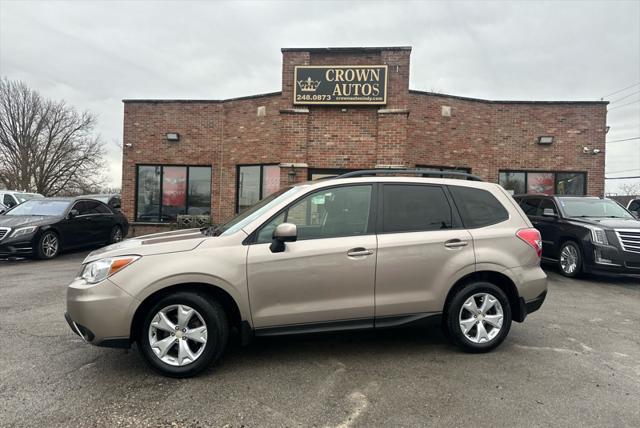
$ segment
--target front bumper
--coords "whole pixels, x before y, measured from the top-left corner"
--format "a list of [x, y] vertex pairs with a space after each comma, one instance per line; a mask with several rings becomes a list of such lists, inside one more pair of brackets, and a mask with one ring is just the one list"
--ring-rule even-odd
[[76, 279], [67, 287], [67, 310], [64, 315], [73, 332], [77, 334], [86, 342], [97, 346], [116, 347], [130, 347], [130, 331], [135, 309], [138, 305], [138, 301], [108, 279], [90, 287], [83, 279]]
[[18, 237], [17, 239], [7, 238], [3, 239], [0, 243], [0, 256], [28, 256], [33, 254], [34, 242], [34, 236], [28, 236], [26, 237]]
[[584, 268], [585, 272], [605, 272], [612, 273], [633, 274], [640, 275], [640, 253], [636, 253], [619, 249], [615, 246], [609, 245], [605, 246], [592, 244], [587, 250], [586, 261]]

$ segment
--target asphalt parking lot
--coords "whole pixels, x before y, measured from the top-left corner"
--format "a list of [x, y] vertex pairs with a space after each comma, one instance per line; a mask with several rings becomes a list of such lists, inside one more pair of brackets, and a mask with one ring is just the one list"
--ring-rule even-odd
[[134, 348], [130, 352], [86, 346], [70, 331], [63, 317], [66, 282], [71, 280], [86, 252], [64, 255], [52, 261], [0, 261], [0, 426], [226, 426], [230, 427], [339, 426], [640, 426], [640, 280], [636, 278], [594, 278], [572, 281], [550, 271], [549, 297], [539, 312], [530, 316], [524, 324], [515, 324], [503, 345], [494, 353], [479, 355], [463, 354], [447, 343], [437, 328], [428, 331], [413, 329], [363, 333], [262, 339], [245, 348], [233, 345], [221, 363], [196, 379], [176, 380], [159, 377], [146, 368]]

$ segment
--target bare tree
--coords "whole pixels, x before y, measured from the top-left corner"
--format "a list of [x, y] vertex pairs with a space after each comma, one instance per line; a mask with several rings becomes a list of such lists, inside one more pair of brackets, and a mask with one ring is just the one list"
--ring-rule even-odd
[[103, 167], [104, 147], [99, 137], [93, 135], [96, 120], [94, 115], [89, 112], [80, 112], [63, 101], [54, 101], [45, 98], [22, 82], [0, 79], [0, 182], [9, 189], [33, 191], [49, 196], [92, 192], [104, 182], [101, 172]]
[[626, 183], [620, 185], [620, 192], [622, 195], [631, 196], [636, 196], [640, 195], [640, 183]]

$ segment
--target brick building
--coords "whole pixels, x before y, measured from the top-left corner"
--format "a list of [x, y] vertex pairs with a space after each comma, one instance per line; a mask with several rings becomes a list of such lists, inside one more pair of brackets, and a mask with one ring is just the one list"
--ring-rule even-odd
[[122, 208], [138, 234], [166, 228], [179, 213], [211, 214], [213, 221], [218, 223], [288, 183], [320, 178], [354, 169], [396, 166], [464, 170], [517, 192], [536, 192], [603, 195], [604, 189], [604, 156], [606, 125], [606, 101], [490, 101], [409, 89], [410, 47], [365, 48], [282, 49], [282, 91], [225, 100], [124, 100], [124, 126]]

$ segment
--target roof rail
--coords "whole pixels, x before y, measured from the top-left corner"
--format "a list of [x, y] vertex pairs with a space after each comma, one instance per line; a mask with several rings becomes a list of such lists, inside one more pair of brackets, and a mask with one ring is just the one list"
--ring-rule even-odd
[[379, 174], [395, 174], [399, 173], [406, 174], [416, 174], [433, 177], [452, 176], [468, 179], [474, 181], [484, 181], [481, 177], [467, 173], [454, 171], [445, 171], [430, 169], [421, 169], [417, 168], [415, 169], [393, 168], [380, 168], [376, 169], [360, 170], [350, 172], [340, 175], [335, 178], [348, 178], [365, 176]]

